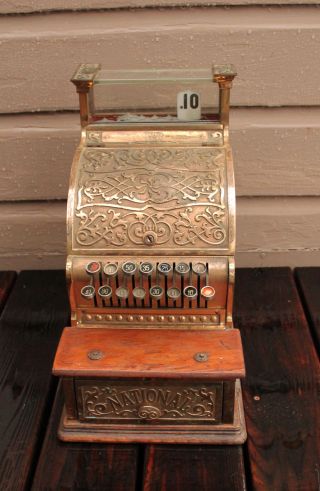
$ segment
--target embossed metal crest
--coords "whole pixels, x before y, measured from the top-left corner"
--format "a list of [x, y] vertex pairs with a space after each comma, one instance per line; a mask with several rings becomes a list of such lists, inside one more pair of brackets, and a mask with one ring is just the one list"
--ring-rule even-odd
[[215, 383], [191, 382], [179, 383], [175, 381], [153, 380], [147, 381], [138, 380], [128, 381], [86, 381], [80, 380], [76, 382], [76, 386], [79, 416], [84, 420], [108, 420], [112, 421], [121, 420], [147, 422], [159, 421], [164, 423], [172, 421], [183, 423], [199, 423], [218, 422], [221, 417], [222, 391], [222, 383]]
[[150, 249], [164, 250], [180, 248], [192, 251], [209, 247], [223, 249], [228, 249], [228, 209], [226, 157], [224, 147], [150, 147], [144, 148], [84, 148], [81, 154], [76, 181], [77, 190], [73, 221], [73, 250], [89, 250], [104, 251], [114, 249], [117, 253], [121, 251], [144, 248], [147, 243], [146, 237], [152, 235], [153, 239], [150, 243]]

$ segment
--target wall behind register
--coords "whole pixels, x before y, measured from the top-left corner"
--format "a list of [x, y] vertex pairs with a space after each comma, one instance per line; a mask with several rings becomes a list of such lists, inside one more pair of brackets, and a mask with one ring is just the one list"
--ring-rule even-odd
[[41, 268], [65, 267], [65, 209], [70, 165], [79, 134], [76, 94], [68, 80], [79, 62], [100, 62], [111, 68], [171, 67], [186, 66], [207, 67], [212, 61], [236, 63], [239, 73], [232, 96], [232, 136], [235, 158], [238, 205], [237, 266], [274, 265], [316, 265], [320, 258], [320, 69], [319, 59], [320, 37], [320, 11], [315, 0], [193, 0], [67, 0], [2, 0], [0, 6], [0, 56], [1, 62], [0, 91], [0, 269]]

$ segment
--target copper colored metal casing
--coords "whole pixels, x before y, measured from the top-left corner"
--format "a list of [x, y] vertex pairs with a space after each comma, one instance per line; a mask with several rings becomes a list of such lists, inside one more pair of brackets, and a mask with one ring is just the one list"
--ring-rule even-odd
[[59, 433], [61, 439], [69, 441], [94, 441], [240, 444], [246, 439], [240, 382], [245, 373], [240, 333], [233, 328], [232, 315], [235, 265], [235, 194], [232, 153], [229, 141], [229, 108], [230, 90], [236, 73], [233, 65], [214, 65], [209, 80], [218, 85], [220, 103], [216, 114], [206, 113], [196, 121], [182, 121], [164, 109], [155, 117], [154, 112], [143, 111], [138, 118], [120, 118], [117, 113], [96, 111], [93, 92], [96, 87], [108, 81], [102, 77], [100, 65], [83, 64], [79, 66], [71, 81], [76, 85], [80, 103], [81, 139], [73, 160], [68, 197], [67, 226], [68, 249], [67, 272], [71, 309], [71, 327], [65, 328], [55, 358], [53, 373], [62, 378], [65, 403]]
[[[232, 154], [229, 142], [229, 92], [236, 70], [231, 66], [214, 66], [212, 77], [218, 83], [220, 92], [220, 113], [207, 120], [189, 124], [161, 122], [110, 123], [110, 117], [106, 124], [96, 118], [90, 109], [90, 98], [95, 78], [99, 72], [99, 65], [81, 65], [72, 79], [79, 93], [82, 128], [82, 137], [74, 158], [71, 174], [67, 217], [68, 255], [67, 266], [73, 326], [92, 326], [136, 328], [156, 327], [202, 329], [231, 328], [234, 278], [235, 226], [235, 197]], [[197, 289], [196, 298], [184, 298], [183, 291], [189, 284]], [[134, 262], [136, 267], [134, 274], [126, 274], [121, 267], [127, 261]], [[169, 262], [172, 268], [168, 274], [161, 274], [158, 269], [160, 261]], [[163, 293], [160, 299], [150, 296], [150, 289], [153, 285], [162, 287]], [[144, 262], [153, 263], [151, 276], [141, 273], [140, 265]], [[176, 265], [182, 262], [189, 264], [190, 272], [182, 275], [176, 271]], [[165, 292], [172, 287], [178, 288], [181, 294], [175, 301]], [[90, 275], [85, 267], [92, 262], [99, 263], [99, 271]], [[204, 263], [207, 270], [200, 275], [193, 271], [193, 264]], [[128, 288], [128, 298], [118, 297], [116, 292], [120, 285]], [[94, 295], [84, 297], [80, 291], [86, 286], [94, 286]], [[115, 275], [104, 274], [110, 263], [117, 265], [118, 270]], [[213, 286], [213, 296], [206, 297], [200, 293], [205, 286]], [[107, 284], [109, 296], [101, 296], [98, 289]], [[140, 297], [133, 294], [134, 287], [140, 287]]]

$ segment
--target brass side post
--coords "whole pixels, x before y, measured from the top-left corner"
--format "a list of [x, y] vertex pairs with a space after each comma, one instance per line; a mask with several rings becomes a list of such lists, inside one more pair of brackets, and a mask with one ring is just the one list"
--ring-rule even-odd
[[71, 80], [76, 87], [79, 96], [80, 116], [81, 126], [84, 127], [90, 122], [91, 114], [91, 110], [92, 102], [90, 101], [95, 77], [102, 65], [98, 64], [80, 64], [77, 69]]
[[233, 80], [237, 74], [234, 65], [213, 65], [212, 69], [213, 75], [213, 81], [219, 84], [219, 117], [224, 129], [225, 138], [227, 139], [229, 135], [229, 119], [230, 97], [230, 89], [232, 88], [232, 84]]

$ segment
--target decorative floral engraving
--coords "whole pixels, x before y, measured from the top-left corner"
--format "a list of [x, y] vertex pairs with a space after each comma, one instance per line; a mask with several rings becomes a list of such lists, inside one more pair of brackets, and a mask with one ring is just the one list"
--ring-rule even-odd
[[208, 173], [207, 176], [195, 175], [194, 174], [185, 176], [182, 172], [171, 174], [164, 172], [156, 172], [151, 175], [145, 172], [142, 173], [130, 171], [132, 172], [122, 172], [118, 175], [110, 176], [106, 175], [101, 178], [90, 178], [84, 182], [83, 193], [83, 202], [93, 203], [101, 198], [106, 202], [116, 201], [120, 204], [127, 202], [136, 203], [167, 203], [173, 200], [180, 203], [191, 201], [195, 201], [203, 196], [214, 204], [215, 197], [219, 191], [220, 182], [216, 173]]
[[102, 383], [98, 385], [78, 385], [77, 389], [81, 415], [85, 419], [129, 419], [152, 420], [215, 420], [217, 416], [217, 387], [211, 384], [210, 387], [201, 385], [197, 387], [179, 387], [168, 384], [161, 386], [118, 386], [106, 385]]
[[148, 420], [149, 419], [157, 419], [162, 416], [162, 412], [158, 407], [143, 405], [138, 410], [138, 416], [139, 418]]
[[145, 234], [151, 230], [155, 235], [154, 245], [168, 248], [177, 246], [190, 247], [216, 246], [227, 245], [227, 213], [225, 197], [226, 179], [226, 168], [224, 148], [200, 148], [100, 149], [85, 149], [81, 158], [77, 182], [78, 196], [75, 213], [74, 240], [82, 247], [94, 247], [95, 249], [118, 246], [129, 249], [133, 245], [142, 245]]
[[181, 170], [198, 170], [202, 171], [211, 170], [224, 164], [225, 158], [223, 148], [207, 148], [203, 147], [197, 148], [156, 148], [143, 149], [130, 148], [104, 149], [88, 148], [84, 150], [82, 157], [82, 166], [84, 171], [89, 172], [104, 172], [119, 171], [134, 167], [135, 169], [141, 167], [149, 171], [161, 168]]
[[87, 139], [88, 139], [87, 143], [90, 145], [98, 145], [102, 142], [101, 141], [102, 136], [100, 131], [90, 131], [88, 134]]
[[115, 246], [121, 246], [127, 242], [127, 222], [121, 217], [121, 213], [115, 211], [111, 209], [104, 212], [98, 210], [90, 209], [85, 211], [81, 210], [77, 213], [77, 217], [80, 218], [80, 225], [77, 236], [77, 241], [80, 245], [87, 246], [91, 246], [100, 242], [105, 246], [112, 244]]

